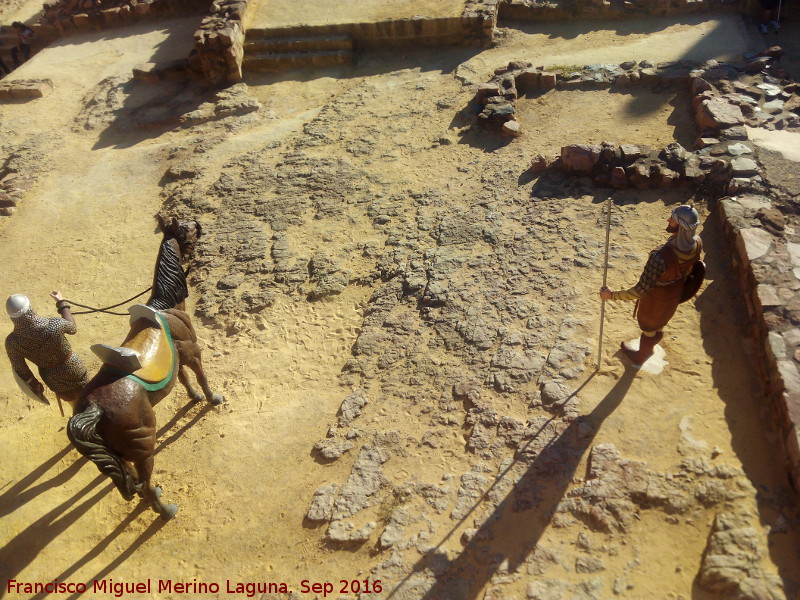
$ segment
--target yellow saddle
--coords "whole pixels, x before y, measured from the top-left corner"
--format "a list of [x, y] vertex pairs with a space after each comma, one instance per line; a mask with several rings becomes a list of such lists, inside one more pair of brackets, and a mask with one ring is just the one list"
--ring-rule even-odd
[[120, 347], [98, 344], [91, 346], [91, 350], [108, 366], [125, 374], [150, 388], [167, 382], [173, 372], [175, 360], [175, 351], [168, 324], [162, 315], [151, 308], [143, 305], [135, 305], [129, 308], [131, 329]]

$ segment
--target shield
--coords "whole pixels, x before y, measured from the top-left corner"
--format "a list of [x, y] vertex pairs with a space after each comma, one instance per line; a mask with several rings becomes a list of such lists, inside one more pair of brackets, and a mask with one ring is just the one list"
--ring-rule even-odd
[[680, 301], [682, 303], [688, 301], [696, 295], [704, 281], [706, 269], [703, 261], [699, 260], [694, 263], [694, 264], [691, 270], [685, 279], [682, 293]]
[[49, 405], [50, 403], [44, 395], [43, 393], [39, 394], [35, 393], [25, 381], [14, 371], [14, 376], [17, 383], [21, 390], [29, 397], [39, 402]]

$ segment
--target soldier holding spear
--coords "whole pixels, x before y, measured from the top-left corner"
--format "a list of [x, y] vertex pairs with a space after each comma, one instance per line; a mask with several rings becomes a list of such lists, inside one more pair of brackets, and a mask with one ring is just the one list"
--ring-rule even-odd
[[701, 260], [702, 242], [695, 233], [699, 222], [698, 212], [691, 205], [681, 205], [672, 211], [666, 230], [671, 236], [665, 244], [651, 252], [638, 283], [627, 290], [613, 291], [604, 285], [599, 292], [601, 300], [637, 301], [634, 315], [637, 319], [641, 332], [638, 350], [624, 343], [620, 346], [635, 366], [641, 366], [654, 353], [654, 348], [663, 337], [663, 330], [676, 311], [678, 304], [691, 298], [696, 294], [704, 278], [705, 266]]

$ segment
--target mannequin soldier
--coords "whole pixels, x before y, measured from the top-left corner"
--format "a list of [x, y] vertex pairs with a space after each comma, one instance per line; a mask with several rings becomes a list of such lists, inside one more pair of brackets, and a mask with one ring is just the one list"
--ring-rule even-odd
[[19, 294], [11, 295], [6, 302], [6, 310], [14, 325], [14, 330], [6, 337], [5, 346], [14, 373], [21, 388], [25, 391], [25, 386], [42, 401], [47, 402], [43, 395], [44, 387], [35, 377], [26, 361], [30, 361], [38, 367], [41, 379], [59, 398], [70, 402], [78, 399], [89, 378], [86, 369], [81, 360], [72, 350], [64, 334], [75, 334], [77, 330], [70, 308], [59, 292], [55, 291], [50, 294], [56, 301], [56, 308], [61, 318], [40, 317], [33, 310], [27, 297]]
[[673, 210], [666, 229], [672, 235], [664, 245], [651, 252], [638, 283], [628, 290], [612, 291], [608, 287], [601, 288], [599, 295], [602, 300], [616, 300], [637, 301], [636, 317], [641, 330], [638, 351], [623, 343], [621, 348], [634, 364], [640, 366], [653, 354], [655, 345], [663, 338], [663, 330], [676, 311], [678, 304], [692, 297], [698, 290], [704, 274], [704, 266], [701, 260], [702, 243], [695, 231], [699, 223], [699, 215], [692, 206], [682, 205]]

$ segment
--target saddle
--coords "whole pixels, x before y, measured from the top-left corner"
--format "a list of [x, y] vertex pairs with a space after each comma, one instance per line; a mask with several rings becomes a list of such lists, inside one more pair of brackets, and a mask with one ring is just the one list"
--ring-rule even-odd
[[102, 344], [93, 344], [90, 349], [103, 361], [105, 367], [118, 371], [142, 384], [150, 391], [154, 391], [165, 386], [171, 378], [175, 364], [175, 350], [168, 324], [159, 312], [146, 305], [134, 305], [129, 308], [131, 330], [122, 345], [118, 347]]

